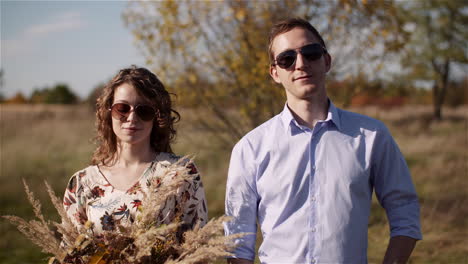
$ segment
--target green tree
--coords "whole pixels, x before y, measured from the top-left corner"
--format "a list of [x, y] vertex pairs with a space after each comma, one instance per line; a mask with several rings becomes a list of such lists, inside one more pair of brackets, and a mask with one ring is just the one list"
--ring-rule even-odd
[[3, 91], [4, 83], [4, 73], [3, 69], [0, 69], [0, 103], [2, 103], [3, 102], [5, 98], [4, 97]]
[[46, 99], [49, 93], [50, 93], [50, 89], [48, 88], [44, 88], [42, 89], [34, 89], [32, 93], [30, 98], [30, 102], [34, 104], [41, 104], [46, 103]]
[[285, 102], [283, 88], [275, 85], [268, 74], [269, 60], [267, 52], [268, 33], [273, 23], [287, 17], [298, 16], [307, 19], [321, 31], [330, 47], [333, 47], [334, 65], [330, 78], [340, 77], [345, 73], [356, 74], [369, 65], [369, 60], [374, 59], [376, 55], [370, 47], [397, 28], [392, 15], [395, 11], [393, 1], [338, 0], [334, 1], [312, 0], [281, 0], [277, 1], [177, 1], [146, 2], [140, 1], [131, 2], [123, 15], [124, 20], [133, 34], [149, 65], [168, 87], [177, 92], [183, 104], [200, 108], [199, 123], [229, 144], [237, 140], [249, 130], [263, 122], [280, 111]]
[[96, 110], [96, 107], [97, 99], [101, 94], [105, 86], [105, 84], [103, 83], [99, 83], [99, 84], [95, 86], [86, 99], [86, 104], [87, 104], [94, 110]]
[[467, 44], [468, 38], [468, 31], [466, 26], [468, 23], [468, 5], [466, 1], [450, 0], [427, 0], [423, 1], [409, 1], [401, 3], [401, 13], [404, 13], [405, 23], [403, 28], [411, 33], [405, 46], [401, 65], [407, 69], [406, 79], [411, 80], [415, 80], [432, 81], [432, 87], [433, 114], [435, 119], [442, 119], [442, 109], [450, 84], [452, 75], [453, 67], [460, 65], [465, 67], [468, 62]]
[[0, 86], [3, 90], [4, 78], [4, 73], [3, 69], [0, 69]]
[[78, 102], [78, 98], [71, 90], [67, 84], [56, 84], [50, 91], [50, 92], [46, 98], [46, 103], [61, 104], [73, 104]]
[[32, 94], [30, 101], [33, 103], [57, 104], [73, 104], [78, 102], [78, 98], [72, 91], [67, 84], [57, 84], [51, 88], [46, 87], [41, 89], [35, 89]]

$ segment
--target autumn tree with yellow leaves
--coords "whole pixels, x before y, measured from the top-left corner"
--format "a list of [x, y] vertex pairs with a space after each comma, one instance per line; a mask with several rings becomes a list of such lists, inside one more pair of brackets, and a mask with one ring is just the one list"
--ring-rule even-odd
[[175, 91], [179, 96], [179, 103], [199, 110], [199, 124], [214, 134], [227, 145], [234, 143], [247, 132], [270, 118], [281, 110], [285, 103], [284, 89], [272, 81], [269, 75], [269, 60], [267, 50], [268, 33], [273, 24], [286, 17], [301, 17], [310, 21], [323, 34], [333, 58], [333, 68], [328, 78], [341, 78], [380, 68], [383, 50], [378, 47], [388, 38], [392, 37], [392, 43], [396, 43], [400, 40], [397, 22], [392, 15], [395, 11], [393, 1], [369, 0], [337, 0], [333, 1], [313, 0], [279, 0], [277, 1], [176, 1], [146, 2], [140, 1], [130, 2], [123, 15], [124, 21], [135, 37], [137, 45], [143, 53], [147, 63], [171, 90]]

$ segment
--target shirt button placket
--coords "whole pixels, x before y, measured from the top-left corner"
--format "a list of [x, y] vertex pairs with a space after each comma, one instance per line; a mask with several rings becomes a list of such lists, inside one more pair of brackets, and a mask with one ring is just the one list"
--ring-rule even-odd
[[310, 195], [309, 199], [311, 206], [311, 220], [309, 228], [310, 232], [309, 234], [310, 236], [309, 246], [310, 248], [310, 259], [311, 263], [316, 263], [316, 259], [314, 255], [316, 254], [313, 246], [317, 240], [316, 235], [316, 227], [317, 223], [316, 212], [316, 193], [317, 191], [315, 181], [317, 180], [316, 161], [314, 143], [314, 135], [317, 129], [315, 127], [311, 134], [309, 151], [311, 167], [310, 174], [311, 172], [310, 183]]

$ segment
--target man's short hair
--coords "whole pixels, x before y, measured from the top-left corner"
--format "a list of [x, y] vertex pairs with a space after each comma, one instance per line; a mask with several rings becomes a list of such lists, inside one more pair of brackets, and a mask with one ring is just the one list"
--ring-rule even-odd
[[273, 40], [279, 35], [289, 31], [297, 27], [307, 30], [314, 34], [325, 49], [326, 47], [325, 43], [322, 37], [319, 33], [307, 20], [300, 18], [288, 18], [277, 23], [273, 26], [270, 32], [269, 39], [268, 51], [269, 55], [270, 63], [274, 63], [274, 59], [272, 49]]

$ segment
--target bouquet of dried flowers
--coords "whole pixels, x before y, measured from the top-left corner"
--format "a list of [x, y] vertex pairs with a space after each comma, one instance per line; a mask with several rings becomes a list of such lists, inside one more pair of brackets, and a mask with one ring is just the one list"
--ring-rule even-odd
[[77, 228], [68, 217], [60, 199], [55, 194], [50, 185], [45, 181], [46, 188], [52, 202], [61, 218], [62, 223], [46, 220], [41, 211], [41, 203], [35, 197], [24, 180], [25, 191], [37, 219], [28, 221], [16, 216], [3, 216], [15, 225], [24, 235], [45, 252], [54, 255], [49, 259], [49, 263], [93, 264], [162, 263], [193, 263], [208, 262], [231, 255], [230, 251], [235, 248], [234, 240], [246, 234], [231, 235], [226, 238], [223, 234], [223, 222], [228, 221], [227, 216], [212, 220], [202, 227], [197, 224], [192, 230], [186, 230], [181, 220], [181, 212], [180, 207], [171, 209], [176, 216], [170, 224], [164, 224], [157, 218], [168, 199], [173, 199], [183, 185], [194, 180], [194, 175], [189, 173], [189, 169], [184, 165], [188, 159], [183, 158], [166, 168], [165, 175], [171, 175], [172, 179], [165, 184], [150, 186], [142, 202], [143, 205], [133, 224], [129, 226], [117, 226], [116, 231], [106, 231], [98, 235], [93, 232], [93, 223], [88, 221], [83, 227]]

